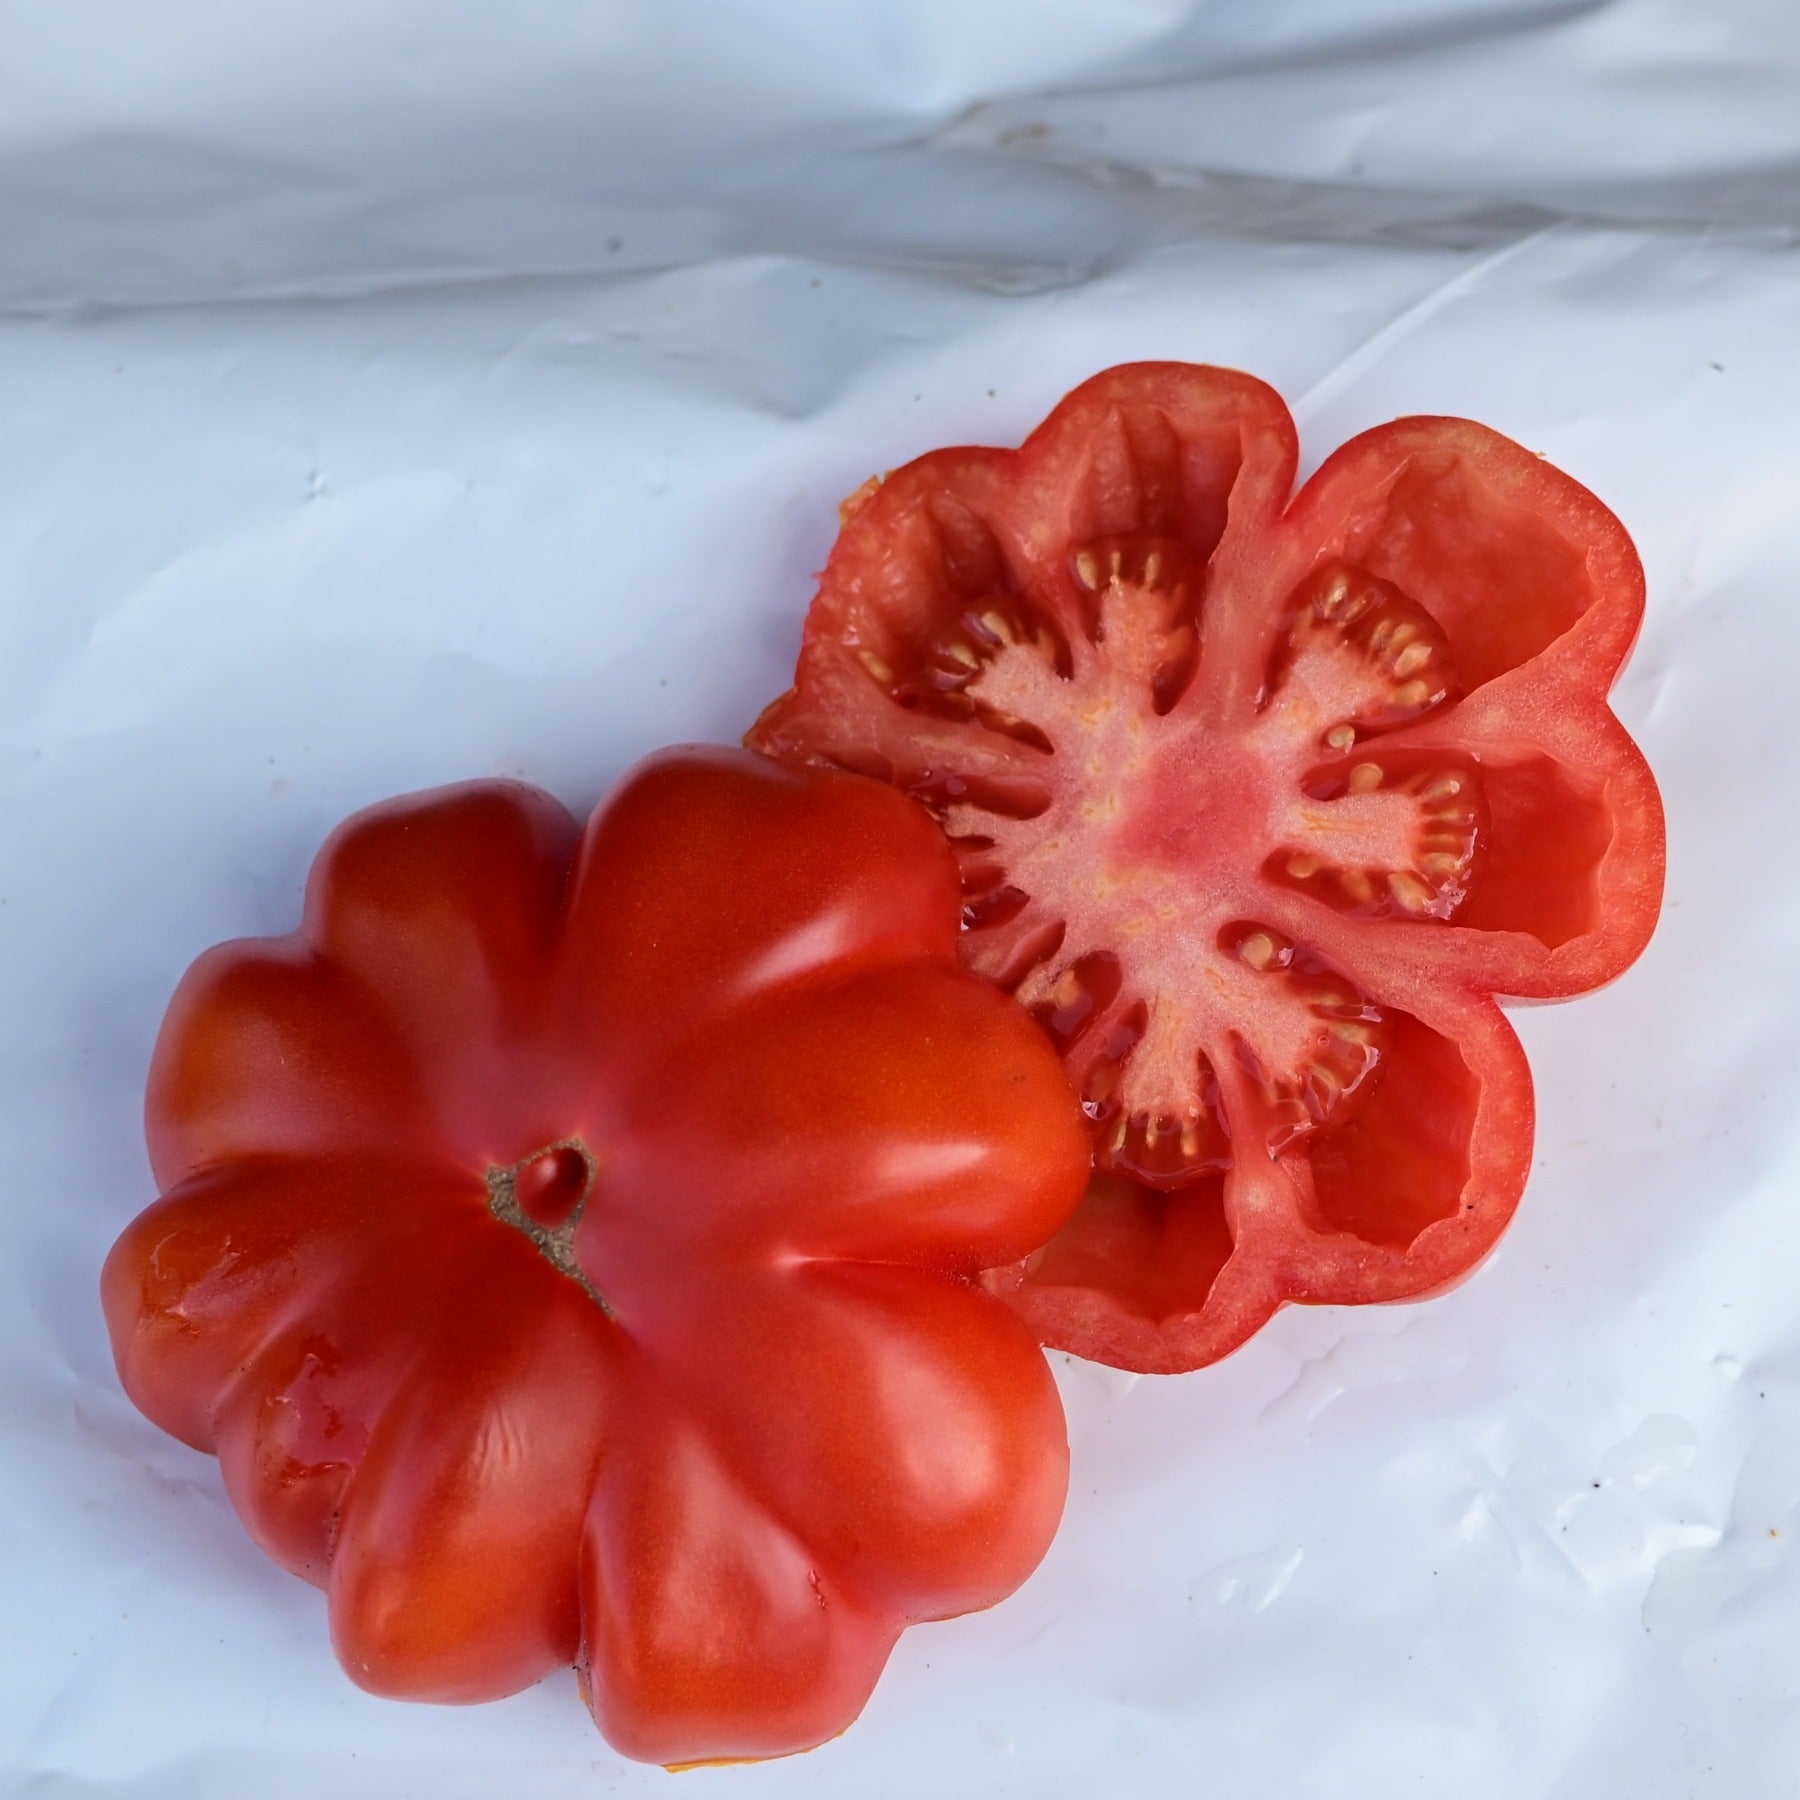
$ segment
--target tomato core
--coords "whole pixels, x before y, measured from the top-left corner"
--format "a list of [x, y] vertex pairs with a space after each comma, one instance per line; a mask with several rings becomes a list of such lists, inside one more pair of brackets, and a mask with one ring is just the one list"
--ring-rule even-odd
[[1057, 1039], [1094, 1127], [1098, 1166], [1170, 1190], [1231, 1162], [1226, 1111], [1271, 1154], [1327, 1123], [1343, 1125], [1376, 1076], [1387, 1038], [1383, 1014], [1322, 959], [1261, 924], [1268, 883], [1304, 888], [1342, 912], [1446, 918], [1460, 905], [1480, 828], [1479, 786], [1473, 770], [1383, 753], [1379, 734], [1442, 703], [1457, 681], [1436, 627], [1412, 602], [1366, 572], [1330, 563], [1293, 597], [1261, 691], [1247, 713], [1223, 722], [1187, 700], [1196, 675], [1194, 585], [1184, 555], [1158, 538], [1122, 536], [1084, 549], [1072, 560], [1085, 628], [1064, 640], [1025, 606], [965, 612], [943, 631], [921, 677], [904, 684], [913, 707], [970, 717], [1040, 750], [1054, 770], [1032, 803], [1010, 810], [970, 797], [938, 807], [964, 867], [971, 964], [1015, 990]]
[[515, 1193], [521, 1209], [539, 1224], [553, 1229], [567, 1223], [585, 1197], [590, 1179], [590, 1166], [584, 1151], [571, 1143], [541, 1151], [519, 1167], [515, 1177]]
[[524, 1235], [547, 1261], [583, 1288], [608, 1313], [612, 1309], [581, 1264], [575, 1249], [575, 1235], [594, 1184], [597, 1163], [582, 1142], [572, 1139], [543, 1147], [510, 1167], [490, 1167], [487, 1173], [488, 1206], [495, 1219]]
[[1104, 783], [1102, 804], [1119, 819], [1116, 828], [1102, 835], [1101, 860], [1115, 886], [1147, 876], [1149, 887], [1171, 886], [1186, 895], [1223, 895], [1239, 883], [1244, 846], [1258, 844], [1267, 835], [1274, 790], [1270, 761], [1242, 742], [1202, 731], [1173, 732], [1160, 720], [1152, 733], [1154, 742], [1139, 771], [1121, 770], [1116, 784]]

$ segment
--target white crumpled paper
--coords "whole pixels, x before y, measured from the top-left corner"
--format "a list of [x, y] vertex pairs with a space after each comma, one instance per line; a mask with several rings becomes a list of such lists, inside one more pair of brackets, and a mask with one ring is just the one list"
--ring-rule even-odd
[[1039, 1575], [995, 1612], [908, 1633], [862, 1722], [809, 1758], [683, 1777], [696, 1792], [757, 1796], [1235, 1796], [1757, 1800], [1800, 1794], [1800, 924], [1800, 603], [1800, 15], [1783, 0], [1300, 0], [915, 0], [906, 7], [804, 0], [327, 0], [280, 10], [206, 0], [17, 0], [0, 25], [0, 1132], [10, 1175], [0, 1231], [0, 1786], [9, 1795], [480, 1800], [663, 1791], [670, 1776], [623, 1763], [592, 1730], [568, 1677], [477, 1710], [406, 1707], [359, 1694], [330, 1659], [321, 1598], [251, 1549], [208, 1461], [158, 1434], [119, 1393], [94, 1293], [105, 1248], [152, 1191], [139, 1131], [143, 1071], [164, 1001], [190, 957], [220, 937], [289, 927], [308, 859], [333, 821], [376, 796], [463, 776], [516, 772], [585, 807], [640, 752], [672, 739], [733, 739], [784, 681], [838, 499], [875, 471], [947, 441], [1016, 441], [1070, 385], [1114, 360], [1167, 355], [1247, 367], [1292, 401], [1311, 464], [1357, 429], [1408, 411], [1470, 413], [1538, 448], [1606, 498], [1637, 536], [1650, 576], [1648, 625], [1615, 701], [1659, 772], [1670, 814], [1668, 908], [1651, 951], [1607, 993], [1517, 1015], [1540, 1085], [1538, 1165], [1511, 1235], [1461, 1291], [1412, 1309], [1287, 1312], [1227, 1364], [1183, 1379], [1137, 1379], [1058, 1358], [1076, 1469], [1066, 1524]]

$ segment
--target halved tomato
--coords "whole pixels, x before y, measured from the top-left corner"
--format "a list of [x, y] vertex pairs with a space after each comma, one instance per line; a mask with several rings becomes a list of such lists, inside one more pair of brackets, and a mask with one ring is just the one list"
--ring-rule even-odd
[[1438, 1290], [1464, 1276], [1494, 1245], [1525, 1185], [1534, 1123], [1529, 1069], [1493, 996], [1562, 997], [1610, 980], [1646, 944], [1660, 907], [1665, 837], [1655, 781], [1604, 699], [1640, 625], [1643, 572], [1620, 522], [1581, 486], [1514, 442], [1467, 420], [1409, 417], [1342, 446], [1292, 500], [1297, 435], [1279, 395], [1248, 375], [1208, 367], [1147, 362], [1108, 370], [1071, 393], [1020, 449], [956, 448], [927, 455], [853, 496], [807, 620], [795, 687], [766, 711], [746, 740], [770, 754], [881, 775], [931, 805], [957, 849], [965, 889], [965, 960], [1030, 1005], [1059, 1046], [1091, 1119], [1097, 1174], [1083, 1207], [1045, 1250], [990, 1276], [1049, 1344], [1134, 1370], [1190, 1369], [1236, 1348], [1284, 1302], [1388, 1302]]

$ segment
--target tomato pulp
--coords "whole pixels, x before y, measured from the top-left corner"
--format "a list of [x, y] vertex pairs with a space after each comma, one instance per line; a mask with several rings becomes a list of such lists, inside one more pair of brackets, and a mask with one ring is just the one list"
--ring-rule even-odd
[[1401, 419], [1347, 443], [1292, 497], [1298, 441], [1273, 390], [1234, 371], [1152, 362], [1109, 370], [1071, 393], [1019, 450], [964, 448], [930, 453], [853, 496], [808, 616], [794, 688], [765, 711], [747, 741], [775, 755], [877, 774], [919, 797], [939, 816], [963, 870], [966, 962], [1031, 1006], [1061, 1052], [1090, 1119], [1097, 1174], [1079, 1211], [1048, 1246], [989, 1276], [1049, 1344], [1136, 1370], [1188, 1369], [1227, 1353], [1286, 1302], [1387, 1302], [1453, 1283], [1491, 1249], [1523, 1190], [1533, 1130], [1529, 1071], [1494, 996], [1563, 997], [1612, 978], [1642, 950], [1660, 907], [1664, 828], [1653, 778], [1604, 698], [1640, 624], [1643, 574], [1624, 528], [1586, 489], [1501, 435], [1462, 419]]

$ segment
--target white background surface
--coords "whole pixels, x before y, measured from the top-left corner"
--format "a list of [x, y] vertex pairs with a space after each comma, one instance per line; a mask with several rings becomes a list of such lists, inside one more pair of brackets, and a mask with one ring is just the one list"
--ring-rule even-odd
[[1494, 1260], [1457, 1294], [1411, 1310], [1288, 1312], [1227, 1365], [1185, 1379], [1135, 1379], [1058, 1359], [1076, 1460], [1067, 1524], [1037, 1578], [996, 1612], [908, 1634], [862, 1722], [807, 1759], [683, 1776], [683, 1792], [741, 1796], [1458, 1796], [1460, 1800], [1751, 1800], [1800, 1794], [1800, 924], [1800, 696], [1800, 13], [1782, 0], [1536, 4], [1459, 0], [931, 0], [847, 7], [818, 0], [324, 0], [283, 13], [218, 0], [5, 0], [0, 6], [0, 1014], [0, 1790], [10, 1795], [481, 1800], [664, 1791], [671, 1777], [622, 1763], [593, 1731], [567, 1677], [485, 1709], [408, 1708], [358, 1694], [330, 1660], [321, 1597], [260, 1559], [227, 1511], [213, 1464], [155, 1433], [116, 1388], [94, 1290], [105, 1247], [152, 1192], [139, 1132], [143, 1072], [164, 1000], [190, 957], [221, 936], [289, 928], [309, 855], [341, 814], [389, 792], [486, 772], [520, 773], [585, 806], [639, 753], [667, 740], [734, 737], [784, 681], [838, 499], [872, 472], [945, 441], [1016, 441], [1071, 384], [1114, 360], [1165, 355], [1245, 366], [1290, 397], [1311, 464], [1354, 430], [1409, 410], [1471, 413], [1551, 455], [1622, 514], [1649, 567], [1650, 617], [1616, 703], [1657, 767], [1670, 812], [1668, 910], [1646, 959], [1604, 995], [1519, 1016], [1540, 1085], [1539, 1161], [1517, 1223]]

